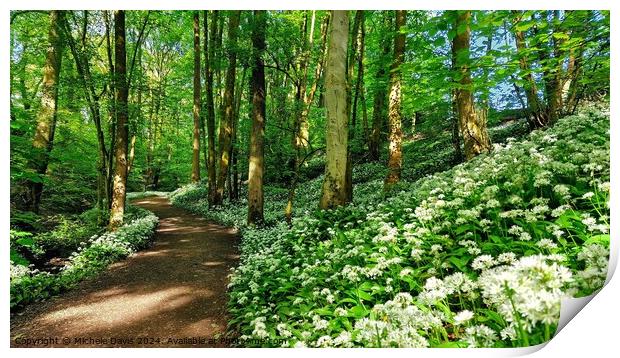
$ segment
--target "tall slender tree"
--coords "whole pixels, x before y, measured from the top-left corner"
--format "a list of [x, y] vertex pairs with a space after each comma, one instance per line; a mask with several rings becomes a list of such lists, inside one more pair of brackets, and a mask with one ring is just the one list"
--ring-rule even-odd
[[64, 45], [62, 23], [63, 25], [65, 15], [63, 11], [54, 10], [49, 13], [50, 24], [48, 32], [48, 38], [49, 46], [46, 55], [42, 87], [41, 106], [37, 115], [36, 120], [37, 124], [32, 144], [35, 155], [32, 159], [30, 165], [39, 177], [37, 180], [32, 180], [28, 182], [29, 192], [27, 208], [38, 213], [40, 204], [43, 187], [43, 182], [42, 177], [47, 171], [49, 160], [49, 156], [53, 146], [55, 130], [57, 120], [58, 92], [62, 59], [62, 54]]
[[347, 204], [346, 179], [346, 173], [348, 138], [348, 120], [347, 103], [348, 91], [346, 69], [349, 26], [348, 11], [333, 10], [331, 14], [332, 20], [326, 66], [325, 91], [326, 122], [326, 150], [327, 160], [320, 204], [320, 208], [326, 209]]
[[314, 30], [316, 18], [316, 10], [307, 10], [305, 13], [302, 29], [302, 44], [300, 50], [300, 58], [297, 71], [299, 75], [296, 88], [296, 119], [294, 124], [295, 130], [293, 138], [293, 142], [294, 146], [298, 152], [298, 156], [308, 147], [309, 141], [309, 127], [308, 118], [303, 114], [305, 107], [306, 94], [308, 78], [308, 70], [310, 59], [310, 55], [314, 41]]
[[200, 181], [200, 132], [201, 98], [201, 85], [200, 46], [200, 27], [199, 12], [194, 10], [193, 17], [193, 32], [194, 54], [193, 94], [193, 117], [194, 121], [193, 136], [192, 166], [191, 181], [195, 183]]
[[[382, 135], [382, 130], [384, 126], [386, 113], [387, 85], [386, 77], [387, 73], [382, 63], [380, 63], [375, 78], [376, 88], [374, 92], [373, 105], [372, 127], [368, 143], [369, 153], [369, 159], [373, 161], [379, 161], [380, 157], [380, 149], [383, 136]], [[391, 40], [390, 42], [387, 37], [382, 40], [382, 55], [379, 61], [382, 61], [389, 56], [391, 49]], [[390, 26], [390, 18], [384, 14], [384, 22], [386, 22], [388, 27]]]
[[265, 51], [266, 15], [266, 11], [262, 10], [254, 10], [254, 23], [252, 35], [252, 42], [253, 46], [252, 59], [251, 91], [252, 101], [252, 128], [250, 140], [249, 169], [248, 167], [248, 225], [255, 225], [264, 222], [263, 211], [263, 184], [264, 162], [264, 137], [266, 106], [265, 101], [266, 94], [263, 55]]
[[[459, 120], [458, 112], [457, 95], [457, 87], [455, 82], [453, 82], [453, 88], [451, 88], [451, 139], [453, 147], [455, 152], [454, 159], [454, 163], [457, 164], [463, 162], [464, 158], [463, 153], [461, 149], [461, 138]], [[456, 56], [457, 56], [455, 47], [451, 45], [451, 68], [453, 72], [457, 72], [456, 63]], [[450, 15], [456, 17], [456, 11], [450, 11]]]
[[528, 59], [528, 51], [524, 32], [518, 29], [516, 25], [522, 20], [523, 16], [521, 12], [515, 10], [513, 13], [513, 24], [515, 27], [514, 35], [520, 69], [522, 73], [521, 77], [524, 82], [524, 89], [526, 94], [528, 110], [528, 118], [530, 129], [540, 128], [546, 125], [548, 121], [548, 117], [543, 104], [541, 102], [538, 96], [538, 90]]
[[470, 31], [471, 11], [457, 11], [454, 26], [455, 34], [452, 44], [456, 59], [456, 68], [459, 79], [456, 94], [457, 110], [460, 129], [463, 140], [465, 158], [469, 160], [482, 153], [490, 150], [491, 146], [488, 134], [486, 121], [482, 117], [476, 115], [472, 87], [473, 87], [470, 70]]
[[211, 12], [211, 20], [209, 36], [207, 36], [208, 26], [206, 12], [204, 25], [205, 39], [208, 38], [208, 49], [205, 53], [205, 66], [207, 69], [207, 73], [205, 77], [206, 85], [207, 129], [208, 151], [208, 161], [207, 165], [208, 181], [208, 202], [212, 205], [214, 201], [216, 189], [216, 159], [215, 136], [215, 109], [213, 87], [215, 59], [215, 40], [217, 32], [218, 17], [219, 13], [216, 9]]
[[400, 180], [402, 167], [402, 139], [403, 135], [401, 125], [401, 78], [402, 76], [400, 67], [404, 60], [405, 44], [405, 35], [402, 30], [406, 23], [406, 10], [396, 10], [395, 23], [394, 54], [394, 58], [390, 70], [390, 85], [388, 111], [389, 130], [388, 173], [385, 180], [384, 186], [387, 191]]
[[240, 11], [232, 11], [229, 17], [228, 30], [228, 44], [227, 49], [229, 62], [226, 77], [226, 82], [223, 99], [223, 116], [220, 121], [219, 142], [220, 157], [219, 160], [219, 172], [217, 178], [217, 187], [214, 199], [214, 205], [222, 205], [223, 199], [224, 191], [228, 173], [232, 140], [234, 109], [234, 98], [236, 67], [236, 46], [240, 16]]
[[366, 109], [364, 97], [364, 65], [365, 41], [365, 17], [362, 10], [358, 11], [362, 11], [358, 33], [354, 36], [357, 47], [358, 50], [355, 57], [357, 65], [357, 75], [355, 83], [355, 90], [353, 98], [351, 118], [351, 124], [354, 131], [351, 136], [353, 138], [355, 134], [355, 130], [357, 123], [358, 102], [361, 103], [363, 111], [363, 129], [364, 139], [367, 139], [367, 133], [368, 127], [366, 115]]
[[99, 210], [99, 222], [103, 224], [110, 218], [104, 217], [104, 203], [109, 207], [109, 198], [111, 198], [111, 194], [107, 185], [108, 177], [111, 172], [108, 167], [108, 158], [112, 149], [108, 149], [105, 139], [101, 111], [100, 93], [98, 95], [92, 76], [89, 58], [86, 54], [86, 33], [82, 33], [79, 47], [77, 40], [73, 38], [70, 27], [66, 18], [63, 22], [65, 37], [74, 59], [79, 80], [89, 112], [95, 126], [98, 147], [97, 170], [97, 207]]
[[[347, 62], [347, 113], [351, 118], [349, 122], [350, 127], [348, 132], [349, 142], [352, 142], [356, 128], [355, 115], [352, 115], [352, 93], [355, 65], [355, 59], [358, 52], [358, 47], [359, 43], [357, 40], [360, 30], [360, 26], [364, 17], [364, 10], [357, 10], [355, 14], [352, 30], [350, 37], [352, 39]], [[347, 202], [351, 202], [353, 199], [353, 185], [352, 180], [353, 162], [351, 150], [347, 146], [347, 153], [346, 174], [345, 187], [347, 198]]]
[[128, 127], [128, 92], [126, 76], [126, 49], [125, 12], [117, 9], [114, 13], [115, 51], [114, 50], [115, 66], [115, 80], [116, 124], [115, 159], [116, 157], [113, 185], [113, 192], [110, 215], [109, 228], [115, 231], [123, 222], [123, 218], [125, 206], [127, 175]]
[[[324, 17], [321, 27], [321, 52], [315, 68], [314, 79], [308, 92], [306, 93], [300, 119], [300, 133], [299, 138], [307, 138], [309, 125], [308, 118], [310, 111], [319, 83], [321, 79], [327, 55], [327, 38], [330, 19], [329, 14]], [[306, 153], [304, 157], [301, 156], [301, 147], [296, 147], [297, 151], [294, 166], [294, 176], [289, 188], [287, 204], [285, 208], [285, 216], [287, 223], [292, 224], [292, 219], [293, 205], [295, 197], [295, 192], [298, 184], [300, 167], [307, 158], [310, 153]], [[285, 104], [278, 107], [282, 109], [283, 115], [286, 115], [285, 110]], [[284, 96], [277, 99], [286, 101]]]
[[235, 86], [236, 89], [234, 99], [234, 108], [232, 124], [232, 128], [230, 152], [230, 166], [227, 185], [229, 193], [229, 199], [236, 202], [239, 198], [239, 172], [238, 168], [239, 152], [239, 142], [238, 131], [242, 98], [245, 87], [246, 75], [248, 67], [244, 66], [238, 82]]

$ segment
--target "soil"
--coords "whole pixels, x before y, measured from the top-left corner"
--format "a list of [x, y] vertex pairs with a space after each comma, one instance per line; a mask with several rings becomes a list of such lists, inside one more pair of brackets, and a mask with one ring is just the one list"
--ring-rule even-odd
[[160, 218], [153, 246], [111, 266], [100, 275], [82, 282], [75, 288], [57, 297], [42, 303], [33, 303], [11, 317], [11, 347], [228, 347], [232, 341], [227, 334], [227, 288], [229, 271], [238, 261], [238, 238], [236, 230], [209, 222], [205, 219], [173, 206], [164, 197], [149, 197], [137, 200], [132, 203], [152, 211]]

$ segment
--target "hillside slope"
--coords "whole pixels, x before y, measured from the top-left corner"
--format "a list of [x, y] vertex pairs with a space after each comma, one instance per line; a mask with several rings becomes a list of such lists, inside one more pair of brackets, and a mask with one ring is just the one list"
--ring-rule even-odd
[[[447, 170], [410, 182], [403, 182], [392, 196], [384, 197], [378, 164], [359, 165], [355, 171], [355, 199], [353, 205], [333, 211], [315, 211], [321, 178], [305, 183], [299, 188], [297, 217], [291, 230], [281, 221], [263, 229], [244, 228], [245, 204], [230, 205], [210, 211], [206, 204], [206, 190], [195, 186], [183, 188], [172, 194], [173, 202], [227, 224], [236, 224], [243, 229], [241, 265], [234, 271], [230, 289], [231, 328], [240, 332], [243, 345], [280, 346], [479, 346], [496, 347], [533, 345], [548, 340], [555, 331], [562, 298], [589, 294], [602, 286], [606, 277], [609, 235], [609, 111], [591, 109], [577, 115], [561, 119], [553, 128], [533, 132], [525, 139], [494, 146], [493, 152]], [[269, 189], [266, 212], [272, 224], [282, 215], [280, 204], [286, 192]]]

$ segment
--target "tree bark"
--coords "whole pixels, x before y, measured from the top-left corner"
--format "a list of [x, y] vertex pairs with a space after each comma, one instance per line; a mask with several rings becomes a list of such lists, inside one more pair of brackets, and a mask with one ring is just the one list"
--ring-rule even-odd
[[37, 124], [32, 144], [34, 151], [33, 159], [31, 162], [31, 167], [39, 177], [39, 180], [28, 182], [29, 192], [28, 202], [26, 207], [38, 214], [43, 186], [42, 177], [46, 174], [48, 166], [50, 153], [53, 147], [55, 129], [57, 120], [58, 92], [62, 59], [62, 55], [64, 43], [62, 25], [65, 15], [63, 11], [53, 10], [49, 14], [50, 24], [48, 35], [49, 45], [46, 56], [42, 88], [41, 105], [36, 120]]
[[307, 147], [308, 143], [308, 133], [309, 129], [308, 124], [308, 118], [311, 106], [314, 100], [325, 62], [327, 54], [327, 34], [329, 26], [330, 16], [326, 15], [321, 26], [321, 54], [315, 68], [314, 79], [307, 94], [305, 95], [303, 108], [301, 112], [299, 133], [298, 138], [300, 138], [300, 143], [304, 141], [306, 142], [305, 146]]
[[402, 167], [402, 142], [401, 113], [401, 72], [400, 67], [404, 60], [405, 42], [405, 34], [400, 32], [406, 21], [406, 11], [402, 10], [396, 10], [394, 49], [394, 58], [390, 70], [390, 86], [388, 110], [389, 132], [388, 171], [384, 184], [384, 188], [388, 190], [400, 180]]
[[230, 154], [232, 171], [229, 176], [229, 199], [236, 202], [239, 198], [239, 182], [238, 159], [239, 153], [238, 130], [241, 102], [243, 95], [244, 86], [246, 75], [247, 67], [243, 67], [242, 74], [240, 81], [236, 86], [235, 96], [234, 111], [232, 126], [231, 145]]
[[112, 201], [109, 226], [110, 230], [116, 230], [123, 222], [126, 194], [127, 170], [128, 110], [127, 106], [128, 92], [126, 78], [125, 12], [122, 10], [116, 10], [114, 14], [115, 46], [115, 70], [116, 78], [115, 89], [117, 124], [115, 147], [115, 155], [116, 159], [115, 168]]
[[214, 199], [214, 205], [221, 205], [223, 201], [224, 190], [229, 168], [230, 152], [232, 137], [232, 124], [234, 113], [234, 94], [236, 67], [236, 48], [237, 36], [240, 19], [240, 11], [233, 11], [230, 16], [228, 27], [228, 39], [229, 43], [228, 50], [228, 56], [229, 62], [226, 77], [226, 84], [223, 98], [224, 110], [224, 114], [220, 124], [219, 141], [220, 156], [219, 163], [219, 171], [217, 179], [217, 188]]
[[[525, 40], [525, 34], [521, 31], [515, 31], [515, 40], [519, 65], [522, 72], [522, 78], [525, 83], [524, 89], [526, 93], [527, 102], [529, 114], [528, 117], [530, 129], [534, 129], [542, 127], [547, 124], [548, 120], [545, 110], [538, 97], [537, 88], [527, 57], [527, 50]], [[517, 24], [521, 19], [518, 11], [512, 11], [516, 15], [513, 24]]]
[[[380, 149], [382, 137], [382, 129], [384, 125], [386, 116], [385, 105], [387, 97], [387, 85], [382, 84], [386, 82], [386, 71], [384, 66], [381, 63], [375, 77], [375, 81], [377, 84], [377, 88], [375, 89], [373, 101], [373, 110], [372, 127], [368, 143], [369, 153], [369, 160], [374, 161], [379, 161], [380, 157]], [[391, 48], [390, 43], [386, 38], [383, 44], [382, 55], [381, 59], [387, 58], [389, 56]]]
[[314, 30], [316, 11], [312, 9], [311, 22], [308, 18], [308, 11], [306, 11], [304, 25], [302, 31], [302, 36], [304, 40], [300, 50], [301, 54], [299, 64], [297, 71], [300, 75], [297, 85], [297, 91], [296, 95], [297, 101], [295, 104], [296, 108], [296, 118], [294, 138], [294, 147], [300, 153], [308, 147], [309, 131], [307, 114], [303, 115], [306, 105], [306, 90], [308, 78], [308, 70], [310, 55], [314, 41]]
[[[110, 142], [109, 147], [110, 149], [110, 153], [106, 167], [106, 192], [107, 196], [106, 200], [109, 211], [111, 209], [114, 192], [114, 172], [115, 148], [117, 136], [117, 123], [116, 100], [115, 95], [117, 90], [116, 88], [117, 80], [115, 70], [115, 65], [113, 61], [111, 33], [111, 21], [109, 18], [109, 12], [105, 11], [106, 53], [108, 62], [109, 74], [109, 80], [108, 84], [110, 89], [107, 93], [109, 97], [108, 106], [109, 126], [108, 126]], [[84, 42], [85, 35], [83, 39]]]
[[563, 65], [564, 51], [561, 50], [560, 47], [564, 41], [553, 35], [562, 33], [558, 24], [560, 21], [560, 10], [554, 10], [554, 24], [552, 27], [552, 40], [553, 60], [549, 59], [552, 63], [548, 65], [553, 67], [549, 73], [549, 88], [547, 108], [548, 108], [549, 124], [555, 123], [559, 117], [560, 111], [562, 107], [562, 100], [561, 89], [562, 91]]
[[[351, 93], [353, 86], [353, 75], [356, 63], [355, 59], [358, 53], [359, 42], [357, 41], [360, 28], [364, 18], [364, 10], [357, 10], [355, 15], [351, 37], [352, 38], [351, 47], [347, 64], [347, 112], [351, 119], [349, 123], [351, 127], [348, 134], [349, 138], [349, 143], [351, 143], [355, 135], [356, 127], [356, 117], [352, 110], [352, 98]], [[346, 179], [345, 186], [346, 188], [347, 202], [351, 202], [353, 199], [353, 188], [352, 177], [353, 163], [351, 149], [347, 147]], [[357, 96], [358, 92], [356, 91], [355, 95], [357, 101]]]
[[327, 159], [325, 177], [322, 188], [322, 196], [320, 202], [320, 208], [327, 209], [345, 205], [347, 201], [346, 184], [346, 167], [348, 142], [347, 83], [346, 69], [348, 34], [348, 11], [333, 10], [331, 14], [332, 20], [326, 66], [325, 91], [326, 122], [326, 149]]
[[[205, 54], [205, 59], [207, 71], [206, 78], [206, 90], [207, 120], [208, 154], [207, 172], [208, 174], [208, 188], [209, 196], [208, 201], [210, 205], [213, 205], [216, 191], [216, 159], [215, 136], [215, 109], [213, 89], [213, 84], [215, 57], [215, 41], [217, 30], [218, 18], [219, 12], [215, 10], [211, 12], [211, 19], [208, 50]], [[207, 38], [207, 17], [205, 12], [205, 21], [204, 25], [205, 39]]]
[[252, 36], [253, 50], [252, 58], [253, 64], [251, 78], [252, 116], [252, 128], [250, 140], [250, 146], [248, 176], [248, 225], [255, 225], [260, 224], [264, 221], [263, 210], [264, 201], [263, 192], [264, 156], [264, 135], [266, 107], [265, 102], [266, 97], [264, 64], [262, 57], [265, 51], [266, 11], [262, 10], [254, 10], [254, 24]]
[[[351, 138], [355, 138], [355, 130], [357, 122], [357, 118], [358, 102], [364, 98], [364, 85], [363, 81], [364, 71], [363, 61], [365, 49], [365, 18], [362, 13], [358, 33], [354, 35], [358, 51], [356, 55], [357, 69], [357, 75], [351, 115], [352, 119], [353, 134], [351, 132]], [[366, 139], [367, 124], [364, 124], [364, 139]], [[365, 107], [365, 103], [362, 103], [362, 107]], [[358, 10], [358, 12], [362, 12], [363, 10]]]
[[200, 181], [200, 114], [201, 106], [200, 55], [200, 31], [199, 12], [194, 10], [193, 17], [193, 32], [194, 54], [194, 66], [193, 89], [193, 117], [194, 123], [193, 132], [192, 165], [191, 180], [194, 184]]
[[469, 50], [470, 46], [470, 27], [471, 11], [457, 11], [455, 26], [456, 32], [452, 45], [456, 56], [456, 68], [459, 73], [460, 77], [459, 85], [456, 92], [457, 109], [459, 118], [460, 130], [463, 138], [465, 159], [469, 160], [482, 153], [490, 151], [491, 147], [486, 124], [486, 120], [477, 115], [475, 111], [470, 70]]
[[[457, 98], [457, 86], [455, 85], [451, 90], [451, 138], [453, 147], [455, 152], [454, 159], [454, 164], [462, 163], [464, 159], [463, 153], [461, 147], [461, 136], [459, 127], [459, 120]], [[451, 46], [451, 65], [453, 73], [457, 73], [456, 54], [456, 50], [454, 46]], [[454, 16], [456, 16], [456, 11], [454, 11]]]
[[567, 86], [568, 88], [565, 102], [565, 113], [569, 114], [573, 114], [577, 98], [577, 94], [578, 90], [579, 82], [582, 76], [583, 68], [583, 45], [574, 51], [577, 52], [572, 55], [572, 63], [571, 70], [568, 75]]
[[[552, 47], [549, 43], [549, 38], [553, 38], [553, 30], [546, 30], [551, 26], [549, 26], [542, 30], [545, 31], [543, 39], [546, 39], [547, 43], [540, 44], [536, 44], [536, 52], [538, 59], [538, 63], [542, 70], [542, 79], [544, 91], [544, 98], [545, 104], [543, 109], [545, 114], [543, 118], [545, 120], [542, 126], [547, 126], [557, 120], [557, 102], [555, 97], [556, 91], [556, 80], [555, 71], [553, 68], [553, 59], [551, 57]], [[533, 31], [534, 36], [540, 36], [541, 28], [534, 26]], [[547, 21], [547, 18], [540, 18], [539, 21]], [[543, 17], [547, 17], [546, 13]]]

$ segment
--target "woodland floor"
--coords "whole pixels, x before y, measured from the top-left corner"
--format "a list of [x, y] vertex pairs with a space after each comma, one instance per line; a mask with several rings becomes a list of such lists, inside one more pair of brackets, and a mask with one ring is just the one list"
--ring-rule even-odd
[[[153, 246], [109, 267], [106, 271], [95, 277], [81, 282], [76, 288], [44, 303], [33, 304], [11, 317], [11, 347], [36, 346], [17, 344], [16, 340], [44, 338], [49, 337], [59, 339], [48, 346], [61, 347], [139, 347], [228, 346], [224, 336], [227, 324], [227, 289], [229, 269], [237, 264], [238, 256], [238, 237], [234, 229], [218, 225], [171, 205], [165, 197], [149, 197], [137, 200], [132, 203], [153, 211], [160, 219]], [[208, 341], [192, 345], [190, 337], [200, 337]], [[87, 339], [79, 343], [79, 337]], [[92, 339], [107, 340], [97, 342]]]

